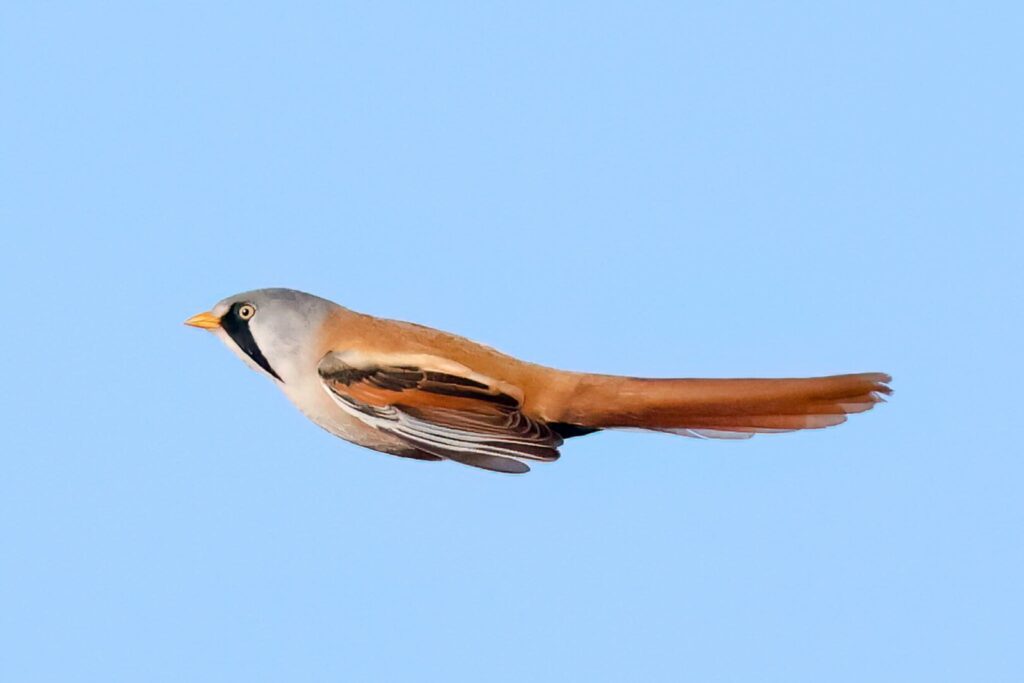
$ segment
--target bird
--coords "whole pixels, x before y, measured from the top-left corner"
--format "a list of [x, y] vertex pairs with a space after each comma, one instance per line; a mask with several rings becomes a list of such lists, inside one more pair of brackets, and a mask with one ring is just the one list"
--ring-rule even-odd
[[500, 473], [520, 474], [530, 471], [529, 464], [558, 460], [564, 440], [610, 429], [639, 429], [707, 439], [746, 439], [755, 435], [830, 427], [846, 421], [848, 415], [869, 410], [891, 393], [889, 374], [877, 372], [785, 379], [644, 378], [566, 371], [523, 361], [466, 338], [414, 323], [381, 318], [354, 311], [326, 299], [293, 289], [269, 288], [240, 293], [221, 300], [210, 310], [188, 318], [184, 324], [212, 332], [251, 368], [266, 376], [313, 422], [333, 435], [376, 451], [422, 461], [451, 461]]

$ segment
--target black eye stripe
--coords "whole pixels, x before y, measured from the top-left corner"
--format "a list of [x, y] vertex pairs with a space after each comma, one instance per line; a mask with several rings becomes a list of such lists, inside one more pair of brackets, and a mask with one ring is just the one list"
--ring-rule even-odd
[[272, 367], [257, 345], [249, 327], [249, 321], [242, 318], [240, 314], [240, 309], [247, 304], [235, 303], [222, 319], [221, 326], [238, 347], [263, 369], [278, 380], [284, 382]]

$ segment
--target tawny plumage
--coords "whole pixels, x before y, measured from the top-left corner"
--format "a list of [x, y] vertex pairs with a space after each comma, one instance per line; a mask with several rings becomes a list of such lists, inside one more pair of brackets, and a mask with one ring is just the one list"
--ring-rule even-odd
[[868, 410], [890, 393], [888, 374], [868, 373], [797, 379], [647, 379], [562, 371], [519, 360], [462, 337], [418, 325], [359, 314], [317, 297], [292, 290], [270, 289], [244, 293], [221, 301], [212, 311], [192, 318], [187, 323], [214, 331], [252, 367], [271, 377], [309, 418], [332, 433], [375, 450], [422, 460], [451, 460], [494, 471], [520, 473], [530, 470], [525, 461], [550, 461], [557, 458], [564, 439], [604, 429], [637, 428], [707, 438], [748, 438], [754, 434], [821, 428], [845, 422], [847, 415]]

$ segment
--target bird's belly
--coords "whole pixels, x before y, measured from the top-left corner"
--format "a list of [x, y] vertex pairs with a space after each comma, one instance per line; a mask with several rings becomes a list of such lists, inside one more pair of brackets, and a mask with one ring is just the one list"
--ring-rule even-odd
[[368, 425], [341, 408], [327, 394], [320, 383], [316, 381], [315, 385], [295, 386], [284, 385], [284, 392], [291, 402], [310, 420], [330, 433], [355, 444], [375, 450], [387, 452], [400, 451], [409, 447], [395, 437]]

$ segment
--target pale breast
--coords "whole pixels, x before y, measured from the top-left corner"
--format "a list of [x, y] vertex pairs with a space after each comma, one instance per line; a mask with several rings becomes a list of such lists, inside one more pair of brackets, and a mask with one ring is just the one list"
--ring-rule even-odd
[[396, 438], [369, 426], [340, 408], [328, 394], [317, 376], [316, 380], [285, 384], [281, 388], [292, 403], [310, 420], [330, 433], [355, 444], [375, 450], [387, 452], [407, 450], [408, 446]]

